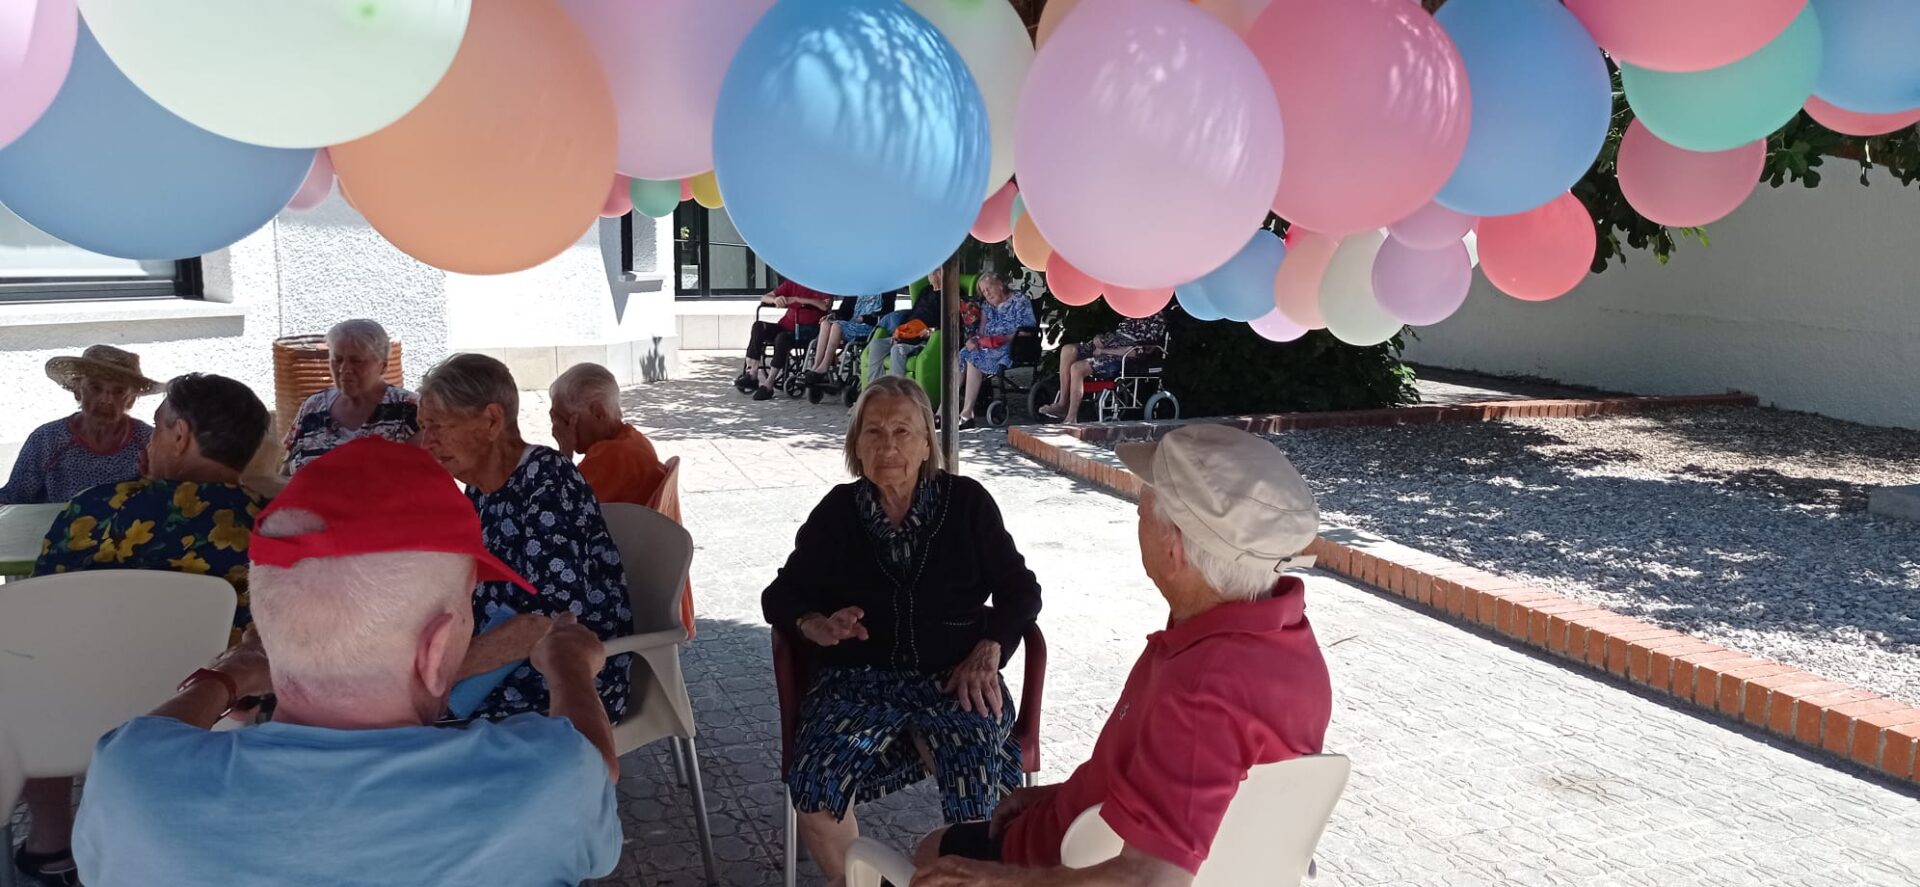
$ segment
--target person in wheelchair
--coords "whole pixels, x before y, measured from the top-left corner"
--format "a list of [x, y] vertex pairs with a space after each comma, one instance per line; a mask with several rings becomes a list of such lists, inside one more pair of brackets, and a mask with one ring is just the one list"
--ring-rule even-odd
[[979, 276], [977, 285], [984, 301], [978, 305], [969, 305], [968, 339], [957, 357], [965, 373], [963, 398], [960, 403], [959, 430], [977, 427], [974, 411], [985, 381], [1011, 366], [1011, 346], [1015, 333], [1021, 329], [1036, 326], [1031, 300], [1009, 291], [1005, 277], [998, 272], [988, 271]]
[[[743, 372], [735, 381], [735, 387], [743, 393], [751, 392], [755, 400], [767, 400], [773, 398], [776, 379], [787, 369], [790, 356], [796, 344], [802, 344], [805, 338], [817, 333], [822, 319], [832, 307], [832, 296], [800, 285], [787, 279], [761, 298], [761, 304], [788, 309], [777, 322], [756, 321], [751, 330]], [[773, 352], [770, 362], [766, 353], [771, 344]]]
[[929, 284], [913, 302], [911, 308], [890, 313], [881, 319], [879, 332], [869, 340], [866, 355], [867, 369], [863, 385], [870, 386], [884, 375], [906, 376], [907, 360], [921, 349], [929, 339], [932, 331], [940, 329], [943, 312], [943, 269], [936, 268], [927, 275]]
[[1167, 333], [1165, 311], [1146, 318], [1128, 318], [1112, 331], [1096, 337], [1085, 345], [1065, 344], [1060, 349], [1060, 389], [1053, 403], [1038, 410], [1044, 417], [1057, 421], [1076, 422], [1088, 379], [1112, 379], [1120, 374], [1123, 359], [1145, 351], [1163, 349]]
[[858, 296], [851, 307], [850, 318], [829, 318], [822, 324], [820, 337], [817, 341], [813, 363], [804, 375], [804, 382], [811, 387], [832, 382], [832, 371], [843, 347], [863, 347], [876, 330], [882, 316], [888, 313], [890, 298], [883, 294]]

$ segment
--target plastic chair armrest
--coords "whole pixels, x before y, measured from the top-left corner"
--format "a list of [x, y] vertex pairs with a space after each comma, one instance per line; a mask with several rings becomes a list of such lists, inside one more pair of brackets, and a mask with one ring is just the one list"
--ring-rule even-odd
[[1023, 769], [1030, 774], [1040, 771], [1040, 729], [1042, 718], [1047, 651], [1046, 639], [1036, 623], [1029, 627], [1023, 636], [1024, 658], [1024, 674], [1021, 698], [1013, 733], [1021, 748]]
[[903, 854], [870, 838], [857, 838], [848, 849], [845, 864], [847, 887], [880, 887], [883, 878], [897, 887], [904, 887], [912, 881], [915, 871], [910, 859]]
[[625, 654], [643, 654], [673, 647], [685, 642], [687, 638], [684, 628], [674, 628], [656, 632], [619, 637], [605, 642], [604, 646], [607, 657]]

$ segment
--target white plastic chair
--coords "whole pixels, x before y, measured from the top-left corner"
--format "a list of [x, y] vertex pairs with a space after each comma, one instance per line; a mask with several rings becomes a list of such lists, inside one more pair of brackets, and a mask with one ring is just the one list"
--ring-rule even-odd
[[[1277, 887], [1297, 887], [1308, 872], [1314, 850], [1347, 783], [1351, 763], [1345, 756], [1322, 754], [1254, 767], [1238, 790], [1216, 834], [1209, 856], [1194, 879], [1195, 887], [1232, 887], [1255, 883]], [[1071, 868], [1087, 868], [1118, 856], [1124, 844], [1100, 816], [1098, 805], [1081, 813], [1068, 828], [1062, 842], [1062, 862]], [[908, 858], [870, 839], [861, 838], [847, 851], [847, 887], [879, 887], [882, 877], [896, 886], [909, 884], [914, 870]]]
[[602, 506], [604, 518], [621, 556], [626, 574], [636, 634], [606, 642], [607, 655], [636, 654], [630, 671], [631, 689], [627, 718], [613, 726], [617, 753], [623, 755], [664, 737], [671, 739], [676, 770], [691, 792], [708, 884], [717, 883], [717, 871], [695, 740], [696, 726], [679, 658], [680, 647], [689, 639], [681, 620], [681, 605], [693, 552], [691, 536], [671, 518], [643, 506], [613, 502]]
[[[157, 571], [99, 570], [23, 580], [0, 586], [0, 806], [5, 853], [12, 854], [11, 815], [25, 779], [71, 777], [86, 772], [97, 738], [128, 720], [149, 711], [172, 696], [179, 682], [227, 647], [236, 604], [233, 586], [216, 577]], [[0, 862], [0, 885], [12, 885], [13, 866], [10, 858]]]

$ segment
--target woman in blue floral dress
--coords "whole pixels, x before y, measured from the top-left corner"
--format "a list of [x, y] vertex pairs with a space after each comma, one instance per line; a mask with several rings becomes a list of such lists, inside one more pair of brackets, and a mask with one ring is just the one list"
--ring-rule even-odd
[[1022, 295], [1010, 293], [1002, 276], [989, 272], [979, 276], [977, 286], [985, 302], [979, 308], [978, 322], [969, 324], [969, 337], [959, 355], [960, 365], [965, 368], [964, 394], [960, 404], [960, 430], [977, 427], [973, 414], [984, 380], [1011, 366], [1010, 350], [1015, 333], [1019, 330], [1037, 325], [1031, 301]]
[[[507, 367], [490, 357], [459, 353], [434, 368], [422, 381], [419, 412], [423, 445], [464, 484], [479, 515], [487, 548], [541, 592], [536, 598], [507, 582], [483, 582], [477, 586], [473, 601], [476, 636], [460, 675], [464, 679], [514, 666], [471, 715], [477, 718], [498, 719], [524, 712], [545, 712], [549, 700], [544, 679], [526, 661], [533, 646], [546, 632], [553, 615], [569, 611], [604, 640], [632, 634], [633, 622], [623, 565], [592, 490], [572, 463], [552, 448], [526, 444], [517, 427], [518, 389]], [[610, 658], [596, 683], [610, 718], [618, 723], [627, 711], [630, 654]]]

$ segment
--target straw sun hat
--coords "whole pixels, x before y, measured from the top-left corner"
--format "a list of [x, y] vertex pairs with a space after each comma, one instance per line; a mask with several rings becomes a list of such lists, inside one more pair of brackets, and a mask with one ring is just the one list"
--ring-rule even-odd
[[64, 356], [50, 359], [45, 366], [48, 377], [68, 390], [77, 392], [86, 379], [126, 382], [136, 396], [151, 394], [161, 389], [163, 384], [143, 376], [138, 355], [109, 345], [95, 345], [87, 348], [79, 357]]

